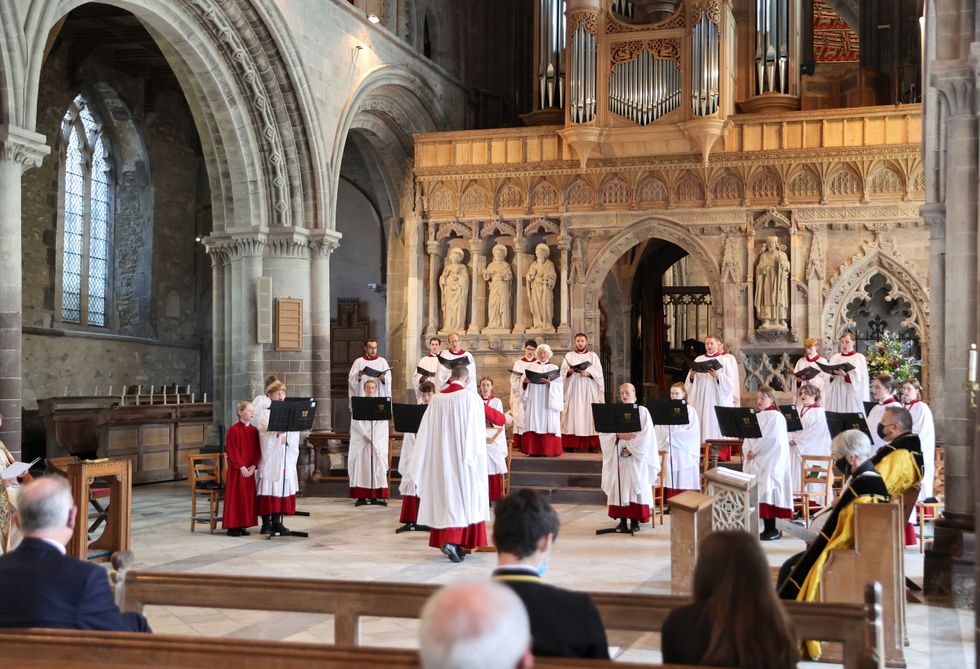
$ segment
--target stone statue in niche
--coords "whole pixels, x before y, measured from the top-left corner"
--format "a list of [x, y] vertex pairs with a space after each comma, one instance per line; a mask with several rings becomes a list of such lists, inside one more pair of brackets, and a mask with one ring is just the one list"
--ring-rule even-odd
[[569, 275], [567, 280], [571, 284], [585, 284], [587, 271], [585, 258], [584, 243], [581, 239], [576, 239], [573, 244]]
[[547, 244], [541, 243], [536, 246], [535, 251], [536, 260], [531, 265], [526, 275], [529, 304], [532, 317], [532, 330], [553, 331], [554, 294], [553, 290], [557, 280], [557, 274], [554, 263], [549, 259], [550, 249]]
[[488, 283], [487, 318], [487, 330], [509, 330], [511, 326], [511, 286], [513, 279], [513, 273], [510, 265], [507, 261], [507, 248], [501, 244], [496, 244], [491, 251], [492, 260], [483, 272], [483, 277]]
[[760, 331], [786, 330], [789, 305], [789, 283], [790, 265], [788, 257], [777, 237], [773, 236], [767, 239], [756, 264], [754, 304], [757, 318], [761, 321]]
[[447, 263], [440, 277], [439, 282], [441, 293], [443, 331], [465, 331], [469, 289], [469, 273], [467, 267], [463, 264], [464, 254], [462, 249], [455, 247], [449, 250], [447, 256]]

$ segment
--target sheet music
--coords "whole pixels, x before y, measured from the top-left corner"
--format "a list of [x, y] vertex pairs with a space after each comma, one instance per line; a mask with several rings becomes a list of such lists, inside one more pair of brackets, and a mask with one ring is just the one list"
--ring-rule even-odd
[[31, 463], [26, 463], [18, 461], [13, 463], [0, 472], [0, 479], [7, 480], [13, 480], [24, 474], [35, 464], [40, 461], [41, 458], [35, 458]]

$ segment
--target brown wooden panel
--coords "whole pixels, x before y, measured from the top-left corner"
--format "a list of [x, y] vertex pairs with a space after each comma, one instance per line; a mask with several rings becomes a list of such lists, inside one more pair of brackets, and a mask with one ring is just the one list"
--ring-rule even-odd
[[177, 446], [199, 445], [204, 443], [206, 432], [204, 424], [183, 424], [177, 426]]
[[145, 425], [141, 427], [141, 442], [144, 449], [148, 447], [170, 445], [172, 442], [172, 425]]
[[138, 427], [126, 428], [110, 428], [108, 431], [108, 440], [107, 447], [109, 456], [114, 456], [119, 454], [136, 452], [139, 448], [140, 435], [140, 431]]
[[168, 449], [164, 450], [148, 451], [141, 452], [139, 471], [142, 473], [159, 470], [170, 474], [173, 470], [173, 452]]
[[302, 312], [303, 304], [301, 299], [295, 298], [275, 298], [275, 350], [301, 351], [303, 340], [303, 316]]

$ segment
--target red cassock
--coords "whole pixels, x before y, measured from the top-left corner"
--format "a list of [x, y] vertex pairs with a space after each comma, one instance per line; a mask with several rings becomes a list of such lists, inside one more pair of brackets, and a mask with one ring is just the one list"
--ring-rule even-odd
[[242, 476], [240, 467], [258, 466], [261, 455], [257, 428], [238, 421], [228, 430], [226, 438], [227, 477], [222, 527], [226, 529], [251, 527], [257, 525], [256, 494], [256, 479], [254, 474], [247, 478]]

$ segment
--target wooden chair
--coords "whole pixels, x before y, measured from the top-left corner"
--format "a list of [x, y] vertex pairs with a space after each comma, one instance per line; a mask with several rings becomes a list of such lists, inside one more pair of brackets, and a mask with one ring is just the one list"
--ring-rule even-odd
[[945, 467], [944, 448], [937, 446], [935, 450], [935, 465], [934, 472], [933, 495], [937, 500], [944, 500], [945, 480]]
[[925, 527], [925, 523], [934, 521], [941, 516], [944, 510], [944, 502], [938, 502], [930, 503], [924, 502], [918, 502], [915, 506], [920, 553], [924, 553]]
[[669, 465], [668, 454], [666, 450], [660, 453], [660, 473], [653, 487], [653, 497], [654, 511], [653, 524], [655, 527], [658, 516], [661, 526], [664, 522], [665, 510], [665, 484], [667, 469]]
[[707, 485], [707, 480], [704, 475], [708, 470], [710, 466], [710, 445], [706, 442], [702, 442], [701, 446], [700, 463], [701, 485], [701, 491], [705, 492]]
[[[87, 531], [90, 538], [101, 525], [105, 523], [108, 517], [108, 505], [107, 501], [110, 496], [110, 488], [104, 485], [97, 485], [93, 482], [89, 489], [89, 503], [92, 508], [88, 516], [92, 522]], [[75, 456], [60, 456], [46, 459], [46, 464], [49, 471], [53, 473], [57, 473], [67, 477], [68, 465], [80, 462], [79, 458]]]
[[[187, 456], [189, 465], [188, 475], [192, 496], [191, 521], [191, 531], [194, 532], [197, 523], [208, 523], [211, 535], [215, 531], [217, 524], [222, 518], [220, 508], [224, 497], [223, 458], [222, 454], [213, 453], [211, 454], [191, 454]], [[206, 496], [208, 500], [208, 517], [199, 516], [197, 510], [197, 504], [199, 496]]]
[[[803, 455], [801, 465], [801, 490], [795, 494], [800, 497], [804, 524], [809, 527], [810, 517], [812, 512], [810, 503], [811, 499], [819, 499], [819, 507], [815, 510], [818, 512], [828, 508], [834, 499], [832, 487], [833, 483], [833, 458], [829, 456]], [[810, 486], [816, 486], [820, 489], [814, 491], [809, 490]]]

